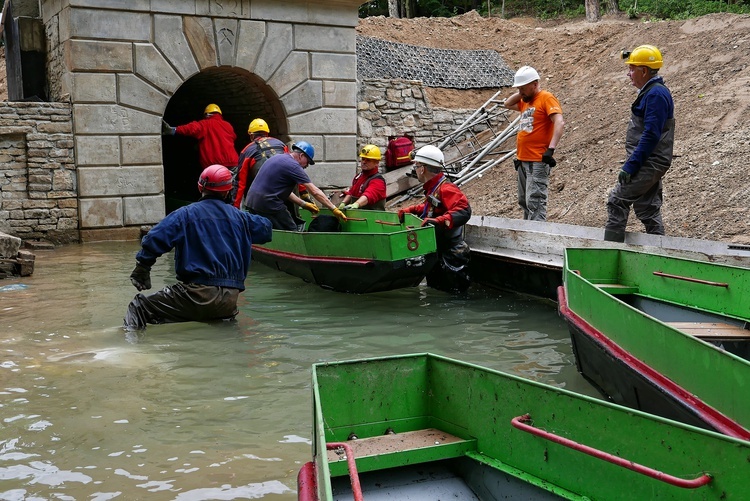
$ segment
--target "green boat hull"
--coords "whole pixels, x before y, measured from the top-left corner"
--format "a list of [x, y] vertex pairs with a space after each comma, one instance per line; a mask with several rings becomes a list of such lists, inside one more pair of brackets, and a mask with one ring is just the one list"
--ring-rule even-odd
[[747, 300], [750, 295], [750, 269], [616, 249], [567, 249], [565, 254], [564, 285], [560, 291], [559, 310], [568, 323], [578, 370], [603, 393], [617, 403], [745, 439], [750, 438], [750, 404], [747, 393], [750, 388], [750, 362], [734, 353], [747, 353], [750, 331], [745, 329], [750, 313]]
[[[435, 233], [432, 227], [420, 227], [421, 220], [408, 214], [404, 223], [400, 223], [396, 213], [381, 211], [347, 211], [348, 222], [342, 223], [342, 232], [301, 232], [274, 230], [272, 242], [253, 246], [253, 260], [331, 290], [352, 293], [366, 293], [390, 290], [418, 285], [437, 262]], [[312, 219], [311, 215], [306, 212], [302, 214], [307, 229]], [[330, 211], [323, 210], [320, 215], [330, 215]]]
[[[750, 442], [710, 432], [514, 376], [430, 354], [409, 355], [313, 365], [313, 461], [305, 465], [298, 476], [299, 500], [351, 499], [359, 485], [365, 499], [623, 499], [742, 499], [746, 497]], [[349, 460], [358, 472], [349, 479]]]

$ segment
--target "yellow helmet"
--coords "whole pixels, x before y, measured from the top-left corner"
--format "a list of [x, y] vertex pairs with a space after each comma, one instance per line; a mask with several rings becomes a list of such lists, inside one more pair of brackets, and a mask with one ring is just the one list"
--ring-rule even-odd
[[251, 134], [259, 132], [264, 132], [269, 133], [270, 131], [266, 121], [260, 118], [256, 118], [250, 122], [248, 129], [248, 134]]
[[381, 154], [380, 149], [376, 146], [371, 144], [367, 144], [360, 149], [359, 157], [364, 158], [381, 161]]
[[207, 105], [204, 111], [204, 114], [215, 113], [217, 113], [222, 114], [221, 110], [218, 105], [212, 103], [208, 105]]
[[644, 66], [654, 69], [658, 69], [662, 67], [663, 62], [661, 52], [655, 46], [649, 45], [642, 45], [637, 47], [632, 51], [622, 51], [621, 57], [627, 65]]

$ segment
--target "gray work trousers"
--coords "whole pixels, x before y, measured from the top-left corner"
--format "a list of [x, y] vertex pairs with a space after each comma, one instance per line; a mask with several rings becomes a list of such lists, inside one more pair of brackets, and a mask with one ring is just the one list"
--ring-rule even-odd
[[517, 170], [518, 176], [518, 202], [524, 213], [524, 220], [546, 221], [546, 218], [549, 179], [551, 168], [548, 164], [541, 162], [527, 162], [523, 161]]
[[647, 163], [632, 177], [630, 183], [616, 184], [609, 194], [607, 205], [608, 218], [604, 229], [611, 233], [624, 236], [631, 206], [639, 220], [643, 223], [648, 234], [665, 235], [665, 230], [661, 215], [662, 199], [662, 179], [669, 167], [655, 166]]
[[237, 314], [237, 302], [240, 291], [234, 288], [192, 284], [177, 283], [147, 296], [143, 294], [137, 294], [128, 306], [124, 322], [124, 327], [129, 330], [137, 330], [144, 329], [147, 324], [157, 324], [193, 321], [206, 322], [233, 319]]

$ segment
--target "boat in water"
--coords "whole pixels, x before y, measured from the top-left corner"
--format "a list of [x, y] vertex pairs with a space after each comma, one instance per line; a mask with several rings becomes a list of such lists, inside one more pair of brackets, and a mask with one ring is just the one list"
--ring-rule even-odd
[[493, 370], [431, 354], [416, 354], [314, 364], [312, 371], [313, 437], [312, 460], [304, 465], [297, 476], [299, 501], [368, 500], [396, 499], [401, 500], [595, 499], [602, 500], [665, 499], [742, 499], [747, 493], [749, 442], [633, 410], [601, 400]]
[[432, 226], [420, 227], [422, 220], [408, 213], [403, 223], [399, 222], [397, 212], [358, 210], [347, 210], [347, 221], [340, 224], [338, 231], [309, 231], [317, 218], [335, 219], [329, 210], [323, 209], [317, 217], [305, 211], [300, 216], [304, 221], [304, 231], [290, 231], [274, 229], [272, 241], [261, 245], [253, 245], [253, 260], [331, 290], [350, 293], [366, 293], [392, 290], [418, 285], [437, 262], [435, 230]]
[[580, 373], [612, 401], [637, 409], [744, 439], [750, 439], [750, 339], [750, 268], [619, 249], [570, 248], [565, 251], [564, 284], [559, 290], [558, 305], [560, 314], [568, 324], [577, 366]]

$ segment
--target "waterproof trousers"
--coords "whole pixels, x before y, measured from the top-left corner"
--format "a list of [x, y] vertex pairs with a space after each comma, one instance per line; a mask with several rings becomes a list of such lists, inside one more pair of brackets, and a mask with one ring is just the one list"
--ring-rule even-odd
[[549, 177], [550, 177], [551, 168], [548, 164], [541, 162], [530, 162], [522, 161], [517, 169], [518, 177], [518, 203], [523, 210], [525, 220], [545, 221], [546, 219]]
[[205, 322], [234, 319], [238, 311], [236, 306], [240, 290], [233, 288], [192, 284], [177, 283], [147, 296], [143, 294], [137, 294], [128, 306], [123, 326], [128, 330], [137, 330], [144, 329], [147, 324], [157, 324], [193, 321]]
[[662, 199], [662, 179], [669, 167], [658, 167], [647, 163], [632, 177], [630, 183], [618, 184], [610, 191], [607, 203], [608, 218], [605, 227], [605, 239], [623, 242], [631, 205], [639, 220], [643, 223], [647, 234], [664, 235], [665, 231], [661, 215]]

